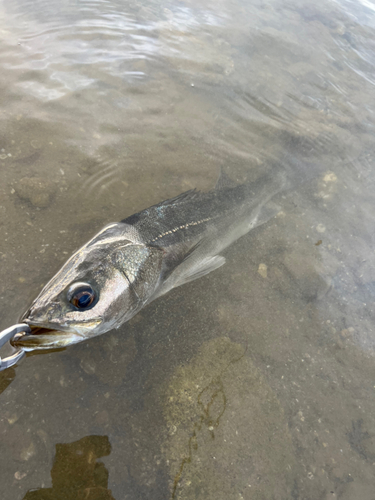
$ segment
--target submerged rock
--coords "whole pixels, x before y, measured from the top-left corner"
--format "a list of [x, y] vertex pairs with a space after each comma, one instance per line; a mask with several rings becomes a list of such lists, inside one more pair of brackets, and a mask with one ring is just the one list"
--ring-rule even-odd
[[176, 500], [224, 500], [282, 498], [291, 498], [294, 480], [300, 473], [299, 467], [294, 458], [292, 442], [283, 408], [272, 389], [260, 372], [246, 355], [245, 347], [224, 337], [203, 344], [197, 356], [189, 363], [177, 368], [163, 392], [164, 414], [168, 432], [164, 450], [170, 469], [170, 481], [172, 498]]
[[15, 190], [17, 194], [21, 199], [26, 200], [32, 203], [35, 207], [44, 208], [49, 206], [56, 191], [57, 187], [55, 183], [51, 181], [42, 178], [36, 177], [30, 178], [22, 178], [15, 186]]
[[316, 257], [314, 250], [311, 245], [304, 247], [303, 252], [300, 250], [293, 251], [285, 255], [284, 260], [284, 265], [290, 275], [293, 279], [293, 283], [297, 286], [301, 295], [307, 300], [314, 300], [323, 297], [330, 287], [330, 278], [324, 266]]

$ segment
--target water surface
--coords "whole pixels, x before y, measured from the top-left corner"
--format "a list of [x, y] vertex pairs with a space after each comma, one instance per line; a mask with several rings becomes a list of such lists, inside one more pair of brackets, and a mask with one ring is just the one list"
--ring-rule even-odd
[[0, 494], [2, 500], [82, 499], [223, 500], [373, 499], [375, 451], [375, 270], [374, 183], [375, 39], [374, 5], [368, 1], [267, 1], [219, 0], [159, 2], [4, 0], [0, 3], [0, 190], [1, 328], [14, 324], [36, 294], [73, 251], [105, 225], [193, 187], [206, 191], [215, 184], [220, 168], [240, 183], [273, 168], [286, 170], [295, 187], [274, 200], [281, 206], [278, 216], [239, 240], [226, 251], [227, 264], [216, 272], [180, 288], [151, 304], [121, 329], [59, 352], [30, 356], [20, 365], [0, 374]]

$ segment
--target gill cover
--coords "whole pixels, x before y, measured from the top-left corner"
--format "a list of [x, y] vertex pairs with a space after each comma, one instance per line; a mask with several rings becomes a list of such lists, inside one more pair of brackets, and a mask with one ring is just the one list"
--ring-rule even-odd
[[138, 298], [142, 306], [146, 303], [154, 291], [159, 280], [163, 256], [163, 251], [155, 247], [147, 247], [143, 245], [136, 245], [132, 244], [117, 249], [112, 255], [112, 262], [114, 266], [123, 273], [129, 282], [130, 286]]

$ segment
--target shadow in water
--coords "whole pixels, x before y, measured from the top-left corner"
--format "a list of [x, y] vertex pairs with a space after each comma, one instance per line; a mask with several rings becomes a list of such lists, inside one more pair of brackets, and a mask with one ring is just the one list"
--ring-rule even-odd
[[0, 394], [7, 389], [7, 388], [15, 378], [16, 377], [16, 373], [14, 368], [8, 368], [0, 373]]
[[75, 442], [66, 444], [57, 444], [55, 460], [51, 471], [52, 483], [52, 487], [28, 491], [23, 500], [115, 500], [111, 492], [108, 488], [108, 472], [103, 463], [97, 461], [98, 458], [109, 455], [111, 451], [111, 446], [107, 436], [87, 436]]

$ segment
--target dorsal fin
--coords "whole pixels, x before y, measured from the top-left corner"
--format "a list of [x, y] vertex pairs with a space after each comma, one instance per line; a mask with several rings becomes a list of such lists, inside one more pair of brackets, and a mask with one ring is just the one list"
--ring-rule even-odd
[[200, 194], [200, 191], [193, 189], [189, 190], [180, 194], [173, 198], [165, 200], [157, 204], [151, 206], [146, 209], [136, 213], [125, 219], [121, 220], [122, 223], [136, 224], [139, 219], [149, 210], [157, 208], [165, 207], [173, 205], [177, 205], [184, 202], [192, 200]]
[[190, 190], [189, 190], [180, 194], [173, 198], [164, 201], [154, 206], [160, 206], [174, 204], [178, 204], [194, 198], [199, 194], [199, 191], [195, 188]]

